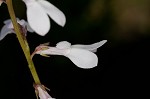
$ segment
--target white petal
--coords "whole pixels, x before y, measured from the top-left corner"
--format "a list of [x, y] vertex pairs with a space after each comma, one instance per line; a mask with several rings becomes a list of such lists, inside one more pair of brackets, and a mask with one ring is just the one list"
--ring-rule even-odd
[[31, 32], [35, 32], [34, 31], [25, 20], [21, 19], [23, 20], [18, 21], [18, 23], [22, 26], [27, 29], [27, 31]]
[[82, 49], [72, 48], [69, 53], [69, 54], [66, 55], [66, 57], [67, 57], [76, 65], [81, 68], [86, 68], [84, 69], [92, 68], [96, 66], [97, 66], [98, 62], [98, 57], [96, 56], [97, 55], [89, 51]]
[[38, 1], [31, 0], [31, 3], [30, 0], [24, 0], [25, 3], [27, 7], [27, 16], [28, 22], [32, 29], [38, 34], [42, 36], [46, 35], [48, 32], [50, 28], [50, 21], [47, 15], [43, 9], [37, 2]]
[[11, 21], [11, 19], [8, 19], [4, 21], [4, 24], [9, 24]]
[[23, 20], [17, 20], [17, 21], [21, 26], [25, 27], [26, 25], [26, 21], [22, 19]]
[[101, 47], [101, 46], [107, 42], [107, 40], [104, 40], [90, 45], [88, 45], [77, 44], [70, 46], [73, 48], [80, 48], [88, 50], [94, 52], [96, 52], [97, 48]]
[[44, 90], [40, 87], [36, 88], [38, 89], [40, 99], [47, 99], [52, 97]]
[[4, 25], [1, 30], [0, 35], [0, 40], [1, 40], [8, 34], [13, 33], [15, 32], [11, 29], [9, 29], [7, 25]]
[[57, 48], [61, 49], [65, 49], [70, 48], [71, 45], [72, 44], [66, 41], [60, 41], [62, 42], [58, 42], [56, 45]]
[[26, 23], [27, 31], [31, 32], [35, 32], [34, 31], [26, 21]]
[[65, 55], [69, 53], [71, 51], [68, 49], [59, 49], [55, 47], [50, 47], [46, 50], [37, 51], [36, 54], [40, 54], [43, 55], [41, 54], [48, 55]]
[[[11, 29], [13, 29], [14, 28], [11, 20], [10, 19], [3, 22], [7, 25], [9, 25], [7, 27]], [[17, 22], [21, 25], [23, 25], [23, 21], [22, 23], [19, 19], [20, 18], [16, 18]]]
[[27, 3], [33, 2], [37, 0], [21, 0]]
[[27, 31], [31, 32], [35, 32], [34, 31], [27, 22], [25, 22], [25, 26], [27, 29]]
[[63, 12], [59, 10], [59, 9], [49, 2], [45, 0], [38, 0], [37, 3], [38, 1], [48, 15], [58, 24], [61, 26], [64, 26], [66, 22], [66, 18]]

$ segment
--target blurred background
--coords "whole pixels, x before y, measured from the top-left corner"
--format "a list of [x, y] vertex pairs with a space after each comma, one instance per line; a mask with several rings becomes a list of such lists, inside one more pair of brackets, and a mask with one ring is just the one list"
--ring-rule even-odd
[[[51, 46], [55, 46], [56, 43], [62, 41], [68, 41], [74, 44], [90, 44], [104, 40], [108, 40], [108, 42], [98, 49], [96, 53], [99, 59], [99, 62], [97, 67], [90, 69], [83, 69], [79, 68], [72, 63], [68, 58], [61, 56], [52, 56], [48, 58], [38, 55], [34, 56], [33, 60], [42, 83], [47, 87], [51, 89], [50, 94], [53, 97], [57, 99], [99, 99], [105, 97], [117, 98], [146, 96], [148, 92], [146, 91], [147, 87], [148, 79], [148, 73], [150, 49], [149, 45], [150, 41], [150, 0], [74, 0], [48, 0], [53, 4], [61, 10], [65, 14], [67, 19], [66, 24], [63, 28], [58, 25], [51, 19], [51, 28], [48, 34], [44, 37], [40, 36], [35, 33], [28, 33], [27, 37], [30, 47], [33, 52], [35, 47], [42, 43], [49, 42]], [[27, 63], [17, 39], [15, 34], [10, 34], [0, 41], [0, 82], [1, 88], [0, 97], [6, 97], [3, 99], [36, 99], [34, 92], [33, 84], [33, 80], [30, 72], [28, 68]], [[26, 19], [26, 7], [24, 3], [20, 0], [13, 0], [15, 12], [17, 17], [21, 19]], [[5, 4], [2, 4], [0, 8], [0, 28], [4, 27], [3, 21], [10, 18]]]

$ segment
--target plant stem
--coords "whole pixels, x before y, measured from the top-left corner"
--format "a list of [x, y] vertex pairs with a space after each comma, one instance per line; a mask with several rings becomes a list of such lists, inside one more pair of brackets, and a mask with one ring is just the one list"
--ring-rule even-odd
[[31, 72], [33, 78], [36, 84], [41, 84], [40, 81], [40, 80], [36, 71], [33, 61], [32, 61], [28, 45], [26, 43], [28, 42], [23, 40], [25, 39], [22, 38], [22, 37], [20, 29], [17, 22], [15, 14], [13, 8], [12, 0], [6, 0], [6, 2], [10, 16], [12, 22], [14, 27], [15, 32], [17, 36], [19, 42], [23, 51], [25, 56], [28, 63], [28, 66]]

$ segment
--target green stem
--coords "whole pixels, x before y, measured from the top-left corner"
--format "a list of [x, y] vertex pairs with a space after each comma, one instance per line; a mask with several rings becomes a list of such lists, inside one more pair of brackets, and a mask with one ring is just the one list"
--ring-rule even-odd
[[36, 84], [41, 84], [40, 81], [40, 80], [37, 73], [33, 62], [31, 58], [30, 52], [28, 48], [27, 44], [25, 44], [24, 39], [22, 37], [21, 32], [18, 25], [15, 14], [13, 8], [12, 0], [6, 0], [6, 2], [10, 16], [12, 22], [14, 27], [15, 32], [17, 36], [19, 42], [25, 55], [26, 59], [28, 63], [28, 65], [34, 80]]

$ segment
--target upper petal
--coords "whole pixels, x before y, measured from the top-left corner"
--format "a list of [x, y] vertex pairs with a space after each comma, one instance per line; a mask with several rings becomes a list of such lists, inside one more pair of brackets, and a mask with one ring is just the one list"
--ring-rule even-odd
[[98, 62], [98, 57], [96, 56], [97, 55], [89, 51], [82, 49], [72, 48], [68, 54], [65, 56], [67, 57], [76, 65], [81, 68], [90, 69], [88, 68], [93, 68], [93, 67], [97, 66]]
[[26, 26], [28, 31], [30, 32], [34, 32], [34, 31], [26, 21]]
[[4, 25], [1, 30], [0, 35], [0, 40], [1, 40], [8, 34], [13, 33], [15, 32], [11, 29], [7, 27], [9, 26], [5, 25]]
[[70, 43], [66, 41], [60, 41], [62, 42], [58, 42], [56, 45], [57, 48], [62, 49], [66, 49], [71, 47], [71, 43]]
[[20, 24], [27, 29], [27, 31], [31, 32], [35, 32], [34, 31], [30, 26], [25, 20], [20, 20], [19, 24]]
[[21, 26], [25, 27], [26, 25], [26, 21], [22, 19], [23, 20], [17, 20], [17, 21]]
[[43, 36], [47, 34], [50, 28], [50, 21], [47, 15], [43, 9], [37, 2], [38, 1], [30, 0], [24, 0], [25, 3], [27, 7], [27, 16], [28, 22], [32, 29], [38, 34], [42, 36]]
[[26, 21], [22, 19], [23, 20], [18, 21], [18, 23], [22, 26], [27, 29], [27, 31], [31, 32], [35, 32], [34, 31]]
[[94, 52], [96, 52], [97, 48], [101, 47], [101, 46], [107, 42], [107, 40], [102, 40], [102, 41], [89, 45], [76, 44], [71, 46], [73, 48], [80, 48], [88, 50]]
[[[12, 22], [11, 19], [4, 21], [4, 23], [9, 26], [7, 27], [13, 29], [14, 27]], [[22, 26], [25, 27], [25, 21], [23, 19], [21, 20], [18, 18], [16, 18], [17, 22], [18, 23]]]
[[21, 0], [27, 3], [33, 2], [37, 0]]
[[69, 53], [71, 51], [68, 49], [61, 49], [54, 47], [48, 47], [48, 49], [44, 50], [37, 51], [36, 54], [40, 54], [43, 55], [41, 54], [48, 55], [65, 55]]
[[4, 21], [4, 24], [8, 24], [11, 23], [11, 19], [8, 19]]
[[59, 10], [59, 9], [49, 2], [45, 0], [39, 0], [36, 2], [40, 3], [40, 4], [48, 15], [58, 24], [61, 26], [64, 26], [66, 22], [66, 18], [63, 12]]

